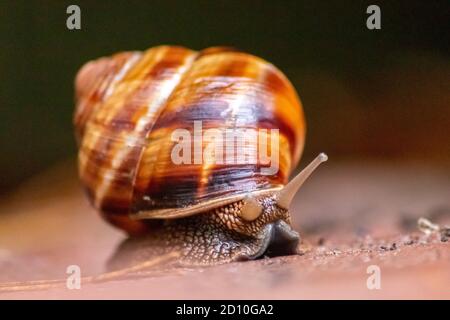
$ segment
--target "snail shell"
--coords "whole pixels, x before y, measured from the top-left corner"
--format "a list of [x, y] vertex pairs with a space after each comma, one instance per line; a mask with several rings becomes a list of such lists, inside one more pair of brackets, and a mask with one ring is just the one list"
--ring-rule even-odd
[[[176, 46], [159, 46], [140, 52], [124, 52], [90, 62], [83, 66], [76, 77], [76, 106], [74, 121], [79, 149], [79, 175], [90, 199], [108, 221], [132, 234], [147, 232], [151, 225], [148, 220], [132, 218], [137, 216], [157, 218], [175, 218], [200, 212], [243, 198], [246, 194], [261, 193], [279, 188], [286, 184], [290, 173], [297, 165], [303, 148], [305, 135], [305, 122], [300, 101], [292, 85], [278, 69], [263, 59], [227, 48], [210, 48], [198, 52]], [[182, 128], [194, 132], [194, 121], [202, 121], [203, 129], [221, 128], [279, 129], [279, 171], [272, 175], [262, 175], [260, 164], [231, 164], [221, 165], [208, 163], [176, 165], [171, 160], [171, 151], [175, 143], [171, 138], [171, 134], [175, 129]]]

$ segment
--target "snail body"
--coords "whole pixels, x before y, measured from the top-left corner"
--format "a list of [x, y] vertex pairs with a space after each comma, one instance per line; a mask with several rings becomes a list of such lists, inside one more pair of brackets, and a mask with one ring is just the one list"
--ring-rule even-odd
[[[292, 252], [298, 241], [298, 234], [290, 228], [291, 220], [288, 209], [293, 196], [305, 179], [326, 156], [321, 156], [287, 185], [289, 175], [300, 159], [305, 139], [305, 123], [301, 104], [294, 88], [283, 74], [271, 64], [257, 57], [227, 48], [210, 48], [198, 52], [175, 46], [159, 46], [140, 52], [125, 52], [90, 62], [83, 66], [76, 77], [76, 106], [74, 121], [79, 150], [78, 159], [80, 178], [92, 203], [107, 221], [127, 232], [132, 239], [121, 247], [140, 247], [138, 257], [146, 256], [142, 251], [156, 253], [179, 250], [181, 261], [191, 264], [212, 264], [258, 257], [266, 251], [271, 243], [284, 239]], [[267, 165], [260, 162], [212, 161], [193, 149], [191, 162], [173, 161], [174, 147], [180, 142], [173, 139], [176, 130], [191, 134], [193, 142], [203, 151], [208, 147], [205, 135], [199, 136], [195, 133], [196, 126], [200, 121], [203, 131], [210, 129], [224, 137], [225, 143], [234, 138], [224, 134], [233, 129], [255, 130], [258, 141], [269, 141], [266, 145], [275, 146], [271, 139], [277, 135], [277, 171], [266, 175], [263, 170]], [[254, 155], [260, 151], [262, 145], [243, 144], [241, 150], [233, 149], [246, 155]], [[217, 140], [208, 140], [215, 148], [212, 158], [218, 158]], [[128, 252], [127, 260], [135, 260]]]

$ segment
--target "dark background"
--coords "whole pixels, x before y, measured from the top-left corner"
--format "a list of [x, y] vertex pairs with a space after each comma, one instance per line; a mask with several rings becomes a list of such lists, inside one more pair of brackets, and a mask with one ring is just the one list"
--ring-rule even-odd
[[[450, 1], [291, 1], [178, 1], [0, 1], [0, 110], [0, 192], [6, 192], [32, 175], [66, 158], [74, 158], [76, 151], [72, 125], [74, 76], [82, 64], [91, 59], [125, 50], [141, 50], [160, 44], [176, 44], [198, 49], [216, 45], [232, 46], [265, 58], [279, 67], [289, 77], [300, 94], [307, 118], [308, 131], [304, 160], [325, 149], [335, 159], [363, 159], [450, 162], [450, 64], [449, 55]], [[369, 4], [379, 4], [382, 14], [382, 30], [366, 29], [366, 9]], [[66, 7], [77, 3], [81, 8], [81, 30], [66, 29]]]

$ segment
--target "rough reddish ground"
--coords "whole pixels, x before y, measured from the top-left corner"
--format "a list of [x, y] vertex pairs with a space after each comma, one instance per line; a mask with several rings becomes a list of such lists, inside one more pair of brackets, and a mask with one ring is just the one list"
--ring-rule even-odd
[[[427, 235], [417, 229], [417, 218], [425, 217], [442, 226], [450, 225], [450, 167], [420, 164], [351, 162], [330, 161], [313, 176], [298, 195], [293, 210], [295, 228], [304, 236], [299, 255], [224, 265], [210, 268], [176, 269], [160, 268], [131, 277], [123, 277], [100, 281], [83, 281], [81, 290], [67, 290], [64, 283], [57, 283], [40, 290], [30, 290], [31, 280], [54, 279], [65, 279], [67, 265], [78, 264], [84, 277], [102, 273], [105, 262], [124, 238], [123, 234], [104, 223], [89, 206], [77, 182], [74, 165], [70, 163], [62, 165], [33, 179], [0, 203], [0, 299], [27, 298], [149, 298], [194, 299], [200, 298], [275, 299], [332, 298], [413, 298], [450, 299], [450, 237], [443, 232]], [[369, 290], [366, 285], [369, 265], [378, 265], [381, 271], [381, 290]]]

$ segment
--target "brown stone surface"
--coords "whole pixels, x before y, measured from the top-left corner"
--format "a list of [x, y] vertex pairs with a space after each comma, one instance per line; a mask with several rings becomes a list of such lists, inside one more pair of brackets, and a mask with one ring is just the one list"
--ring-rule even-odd
[[[105, 224], [89, 206], [76, 179], [76, 169], [71, 161], [36, 177], [2, 200], [0, 204], [0, 299], [25, 298], [149, 298], [196, 299], [200, 298], [275, 299], [330, 298], [424, 298], [435, 299], [450, 298], [450, 238], [442, 232], [427, 235], [417, 229], [417, 218], [425, 217], [442, 226], [450, 225], [450, 170], [448, 166], [413, 163], [382, 163], [366, 161], [350, 162], [330, 161], [316, 173], [297, 196], [293, 211], [294, 225], [303, 237], [299, 255], [224, 265], [210, 268], [172, 269], [160, 268], [142, 273], [134, 277], [123, 277], [93, 281], [89, 276], [102, 273], [106, 261], [124, 237], [122, 233]], [[68, 290], [63, 283], [45, 283], [45, 288], [36, 287], [36, 280], [65, 279], [67, 265], [80, 265], [84, 279], [81, 290]], [[378, 265], [381, 271], [381, 290], [368, 290], [366, 284], [368, 276], [366, 270], [369, 265]]]

